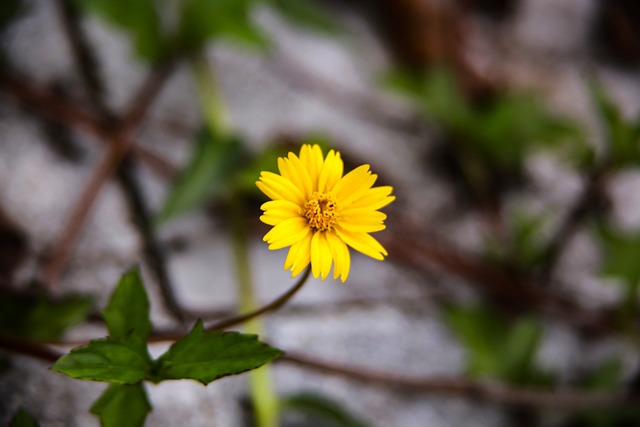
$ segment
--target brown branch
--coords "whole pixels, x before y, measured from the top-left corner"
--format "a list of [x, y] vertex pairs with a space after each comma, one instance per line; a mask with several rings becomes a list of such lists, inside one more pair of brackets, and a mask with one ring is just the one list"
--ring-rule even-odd
[[403, 376], [393, 372], [388, 372], [318, 360], [305, 355], [288, 352], [275, 362], [290, 364], [305, 369], [316, 371], [322, 374], [342, 377], [380, 387], [396, 389], [402, 392], [431, 394], [471, 400], [499, 405], [550, 409], [564, 411], [573, 411], [612, 408], [637, 408], [640, 403], [640, 396], [632, 396], [623, 392], [591, 392], [565, 389], [547, 390], [514, 387], [492, 383], [484, 383], [463, 378], [439, 377]]
[[12, 96], [21, 104], [28, 109], [55, 121], [71, 129], [76, 129], [85, 131], [103, 140], [107, 138], [107, 133], [103, 124], [100, 119], [93, 114], [88, 112], [86, 108], [52, 92], [43, 88], [36, 86], [17, 76], [5, 73], [0, 75], [0, 91], [6, 92]]
[[539, 311], [551, 314], [586, 332], [597, 333], [614, 326], [608, 310], [598, 311], [584, 309], [571, 301], [548, 291], [529, 278], [515, 272], [507, 272], [480, 259], [458, 248], [435, 234], [424, 238], [425, 233], [406, 227], [402, 233], [386, 231], [378, 237], [380, 241], [388, 250], [390, 259], [398, 263], [423, 271], [444, 273], [463, 279], [488, 296], [506, 310], [518, 311]]
[[0, 348], [17, 354], [28, 356], [48, 362], [54, 362], [60, 358], [63, 354], [52, 349], [44, 344], [9, 338], [0, 336]]
[[80, 232], [84, 226], [103, 185], [108, 181], [128, 151], [131, 141], [126, 139], [120, 139], [113, 144], [103, 159], [94, 170], [90, 179], [72, 210], [56, 242], [52, 253], [42, 270], [40, 279], [47, 288], [54, 286], [67, 266], [68, 261], [79, 238]]

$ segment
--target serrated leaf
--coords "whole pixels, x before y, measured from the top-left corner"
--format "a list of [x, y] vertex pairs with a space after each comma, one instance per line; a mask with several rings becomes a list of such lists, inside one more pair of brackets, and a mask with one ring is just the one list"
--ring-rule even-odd
[[146, 341], [151, 330], [151, 323], [149, 317], [149, 302], [140, 273], [139, 268], [134, 267], [122, 276], [116, 288], [111, 297], [109, 304], [103, 312], [103, 316], [107, 325], [110, 337], [118, 339], [124, 339], [133, 332], [139, 337], [141, 341]]
[[234, 182], [235, 177], [239, 174], [245, 162], [246, 154], [244, 146], [237, 138], [230, 136], [214, 136], [204, 128], [199, 132], [191, 161], [173, 186], [160, 213], [157, 218], [157, 222], [161, 223], [197, 208], [201, 206], [206, 202], [221, 196]]
[[147, 351], [146, 344], [139, 339], [137, 335], [132, 334], [125, 339], [119, 340], [108, 337], [103, 339], [93, 340], [88, 344], [74, 349], [56, 362], [51, 369], [75, 379], [89, 380], [128, 384], [134, 384], [146, 378], [152, 366], [152, 361]]
[[34, 296], [19, 295], [7, 292], [0, 292], [0, 331], [1, 335], [40, 340], [57, 339], [69, 328], [85, 320], [93, 307], [93, 301], [92, 297], [72, 295], [66, 296], [61, 299], [54, 300], [44, 295]]
[[24, 408], [20, 408], [14, 415], [10, 422], [8, 427], [38, 427], [39, 425], [35, 419], [28, 413], [26, 411]]
[[307, 392], [302, 392], [287, 397], [282, 403], [285, 416], [292, 412], [302, 417], [302, 423], [299, 425], [310, 426], [335, 427], [366, 427], [369, 425], [352, 414], [338, 402], [327, 397], [319, 394]]
[[266, 0], [281, 14], [292, 23], [308, 29], [319, 31], [329, 34], [334, 35], [340, 33], [340, 28], [337, 24], [322, 7], [312, 0]]
[[192, 54], [202, 50], [207, 43], [220, 38], [229, 39], [252, 47], [263, 48], [268, 45], [267, 38], [251, 19], [251, 9], [255, 2], [251, 0], [185, 0], [180, 11], [180, 19], [177, 38], [179, 47], [181, 51]]
[[229, 375], [233, 375], [257, 368], [282, 355], [282, 351], [259, 341], [256, 335], [243, 334], [236, 332], [205, 332], [201, 321], [198, 321], [190, 333], [172, 345], [169, 350], [156, 361], [152, 380], [157, 382], [169, 379], [193, 379], [206, 385], [215, 380]]
[[162, 33], [159, 16], [156, 9], [158, 2], [154, 0], [77, 0], [79, 4], [87, 10], [96, 14], [109, 23], [125, 31], [129, 36], [135, 51], [140, 58], [156, 62], [168, 54], [167, 44]]
[[111, 384], [93, 404], [90, 411], [99, 417], [101, 426], [104, 427], [139, 427], [143, 426], [148, 413], [152, 410], [143, 383], [138, 383], [134, 384]]

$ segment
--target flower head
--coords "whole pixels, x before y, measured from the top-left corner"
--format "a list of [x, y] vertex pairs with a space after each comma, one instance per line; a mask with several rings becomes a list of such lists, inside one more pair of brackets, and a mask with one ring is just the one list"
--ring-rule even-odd
[[263, 171], [256, 186], [271, 199], [260, 207], [265, 213], [260, 217], [261, 221], [274, 227], [263, 237], [272, 251], [290, 246], [283, 268], [292, 271], [292, 276], [296, 276], [310, 264], [314, 277], [324, 279], [328, 276], [333, 263], [333, 277], [346, 281], [350, 267], [349, 247], [381, 261], [388, 253], [370, 233], [383, 230], [386, 215], [378, 210], [395, 200], [390, 186], [372, 187], [378, 177], [369, 170], [369, 165], [362, 165], [343, 176], [343, 162], [338, 151], [330, 150], [325, 159], [319, 145], [302, 145], [299, 157], [290, 152], [287, 157], [278, 159], [279, 174]]

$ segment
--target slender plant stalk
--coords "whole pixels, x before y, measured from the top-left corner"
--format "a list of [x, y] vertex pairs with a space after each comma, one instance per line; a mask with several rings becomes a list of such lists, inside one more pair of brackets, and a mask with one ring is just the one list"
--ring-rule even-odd
[[[251, 276], [247, 238], [245, 232], [245, 216], [241, 200], [238, 195], [232, 194], [229, 200], [228, 218], [232, 226], [232, 241], [236, 270], [240, 312], [251, 312], [257, 308]], [[194, 76], [206, 125], [211, 134], [223, 137], [229, 135], [232, 131], [230, 123], [211, 68], [204, 54], [201, 53], [191, 58], [191, 66]], [[267, 364], [259, 369], [248, 374], [251, 397], [253, 404], [256, 423], [257, 427], [279, 427], [279, 414], [277, 397], [271, 379], [271, 371]], [[247, 321], [245, 325], [245, 332], [263, 336], [263, 326], [260, 318], [256, 317]]]

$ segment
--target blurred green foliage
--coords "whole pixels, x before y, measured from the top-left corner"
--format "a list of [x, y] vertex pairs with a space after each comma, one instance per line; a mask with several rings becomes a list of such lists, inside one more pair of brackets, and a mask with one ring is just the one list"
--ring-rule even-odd
[[[157, 62], [172, 56], [191, 55], [196, 54], [204, 49], [208, 43], [220, 40], [225, 40], [264, 50], [270, 44], [270, 40], [253, 18], [258, 6], [265, 5], [271, 7], [289, 21], [296, 25], [309, 29], [331, 34], [337, 34], [340, 28], [329, 15], [313, 0], [182, 0], [175, 2], [152, 0], [75, 0], [87, 11], [96, 14], [110, 24], [125, 32], [130, 38], [133, 50], [140, 59], [152, 62]], [[174, 14], [179, 17], [174, 26], [170, 19], [162, 19]]]
[[577, 141], [581, 139], [581, 133], [577, 125], [567, 119], [553, 114], [531, 94], [504, 93], [482, 103], [474, 103], [467, 99], [455, 81], [451, 73], [443, 69], [435, 69], [430, 71], [421, 73], [402, 71], [391, 72], [385, 79], [385, 85], [410, 99], [421, 114], [428, 120], [432, 120], [451, 136], [454, 143], [459, 144], [471, 161], [481, 167], [487, 172], [495, 168], [505, 173], [520, 173], [527, 155], [534, 149], [545, 147], [557, 148], [572, 143], [575, 150]]
[[283, 418], [287, 419], [291, 418], [290, 422], [286, 424], [290, 427], [366, 427], [370, 425], [354, 416], [342, 405], [338, 402], [323, 395], [311, 392], [301, 392], [288, 396], [282, 400]]
[[29, 296], [4, 292], [0, 292], [0, 335], [19, 338], [42, 340], [53, 340], [58, 338], [69, 328], [86, 320], [93, 306], [93, 299], [86, 296], [69, 295], [59, 299], [54, 299], [47, 295]]
[[14, 415], [9, 423], [9, 427], [37, 427], [40, 425], [36, 421], [24, 408], [20, 408]]
[[619, 169], [628, 166], [636, 167], [640, 166], [640, 116], [634, 120], [626, 119], [618, 107], [607, 94], [599, 81], [592, 79], [590, 86], [591, 99], [603, 129], [605, 141], [607, 144], [604, 163], [609, 170]]
[[157, 223], [163, 223], [170, 219], [200, 207], [206, 203], [220, 198], [231, 193], [236, 185], [236, 181], [248, 163], [248, 153], [243, 142], [238, 138], [234, 136], [212, 134], [204, 127], [197, 135], [192, 156], [190, 161], [173, 185], [157, 218]]
[[543, 386], [552, 384], [553, 378], [550, 374], [542, 370], [535, 365], [535, 357], [542, 334], [542, 327], [537, 319], [530, 317], [524, 317], [512, 322], [498, 315], [487, 306], [456, 306], [450, 305], [444, 309], [444, 319], [468, 351], [467, 372], [471, 376], [484, 377], [502, 380], [510, 384]]

